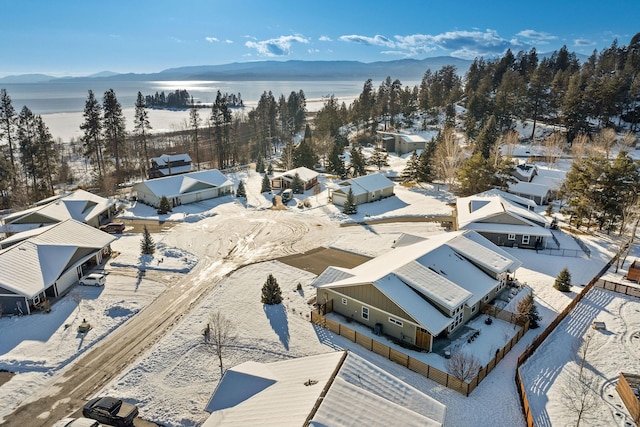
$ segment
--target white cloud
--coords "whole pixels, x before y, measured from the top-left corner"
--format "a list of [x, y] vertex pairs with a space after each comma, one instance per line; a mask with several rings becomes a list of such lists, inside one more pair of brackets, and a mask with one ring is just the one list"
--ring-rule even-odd
[[495, 30], [488, 29], [484, 31], [451, 31], [435, 35], [421, 34], [416, 34], [405, 36], [395, 36], [397, 48], [407, 52], [407, 56], [413, 56], [428, 53], [438, 49], [450, 51], [451, 55], [464, 58], [473, 58], [477, 56], [489, 56], [501, 54], [508, 48], [515, 48], [521, 44], [515, 39], [511, 40], [507, 40], [500, 36]]
[[557, 39], [557, 37], [545, 32], [540, 32], [530, 29], [526, 29], [528, 30], [523, 30], [516, 34], [518, 36], [539, 41], [544, 41], [553, 40]]
[[231, 44], [235, 43], [231, 40], [227, 39], [226, 38], [225, 43], [230, 44]]
[[333, 40], [330, 37], [323, 35], [321, 36], [320, 36], [318, 40], [321, 41], [331, 42]]
[[282, 36], [271, 39], [259, 41], [249, 41], [245, 42], [245, 46], [256, 50], [259, 55], [271, 57], [286, 56], [291, 53], [291, 48], [293, 43], [309, 44], [309, 40], [301, 35], [291, 35], [289, 36]]
[[309, 50], [308, 48], [308, 53], [313, 54], [318, 53], [321, 51], [318, 49], [314, 48], [310, 48]]
[[395, 42], [384, 36], [378, 35], [371, 37], [359, 35], [344, 35], [339, 38], [343, 41], [349, 42], [371, 46], [383, 46], [392, 48], [395, 47]]
[[205, 37], [205, 39], [206, 41], [211, 43], [216, 42], [217, 42], [220, 40], [214, 37]]

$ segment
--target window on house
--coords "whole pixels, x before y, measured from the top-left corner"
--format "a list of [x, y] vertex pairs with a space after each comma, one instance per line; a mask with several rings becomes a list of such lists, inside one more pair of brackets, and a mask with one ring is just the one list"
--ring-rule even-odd
[[508, 236], [508, 240], [515, 240], [515, 233], [509, 233]]
[[471, 309], [471, 313], [474, 313], [476, 310], [476, 306], [474, 305]]
[[522, 244], [529, 244], [530, 240], [530, 236], [528, 235], [523, 235], [522, 238]]
[[362, 318], [366, 320], [370, 319], [369, 318], [369, 308], [363, 306], [362, 309]]
[[347, 300], [346, 298], [342, 298], [342, 303], [343, 305], [347, 305]]
[[396, 325], [400, 327], [403, 327], [403, 322], [398, 320], [391, 317], [389, 317], [388, 320], [391, 323]]

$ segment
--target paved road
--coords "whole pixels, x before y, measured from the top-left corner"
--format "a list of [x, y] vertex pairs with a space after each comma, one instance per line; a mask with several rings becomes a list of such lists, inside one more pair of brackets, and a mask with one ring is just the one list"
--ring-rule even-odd
[[[155, 301], [110, 334], [91, 350], [53, 377], [47, 389], [19, 407], [5, 418], [5, 426], [12, 427], [34, 426], [50, 426], [56, 421], [77, 411], [87, 401], [124, 370], [163, 336], [193, 307], [225, 277], [243, 265], [307, 251], [330, 241], [338, 232], [338, 227], [327, 220], [315, 218], [299, 218], [281, 211], [259, 210], [249, 212], [231, 204], [229, 211], [193, 224], [180, 224], [173, 228], [163, 242], [168, 245], [180, 246], [189, 245], [188, 249], [200, 257], [200, 261], [195, 269], [172, 284], [168, 284], [167, 288]], [[141, 420], [136, 425], [150, 425]]]

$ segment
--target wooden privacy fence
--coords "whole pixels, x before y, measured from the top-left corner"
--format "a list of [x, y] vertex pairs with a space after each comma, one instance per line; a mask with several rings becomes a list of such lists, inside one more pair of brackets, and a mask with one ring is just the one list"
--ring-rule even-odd
[[[514, 337], [500, 349], [496, 351], [495, 355], [486, 366], [481, 367], [476, 377], [468, 383], [410, 356], [403, 352], [388, 346], [372, 338], [366, 334], [360, 333], [340, 323], [327, 318], [314, 309], [311, 313], [311, 322], [347, 339], [392, 361], [460, 393], [468, 396], [496, 366], [524, 335], [528, 329], [528, 324], [520, 328]], [[507, 316], [506, 311], [501, 310], [503, 315]]]
[[528, 359], [543, 342], [576, 306], [581, 300], [598, 282], [600, 278], [611, 266], [616, 260], [619, 255], [615, 255], [582, 290], [548, 326], [543, 332], [539, 334], [518, 358], [515, 380], [521, 401], [521, 403], [528, 427], [536, 427], [532, 416], [524, 385], [520, 373], [520, 368], [524, 362]]

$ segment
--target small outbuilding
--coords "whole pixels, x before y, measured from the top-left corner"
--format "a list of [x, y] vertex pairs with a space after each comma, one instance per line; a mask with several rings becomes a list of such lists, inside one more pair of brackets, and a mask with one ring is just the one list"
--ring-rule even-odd
[[138, 183], [133, 186], [133, 190], [136, 194], [139, 201], [154, 207], [159, 207], [160, 201], [163, 196], [166, 196], [172, 206], [192, 203], [227, 195], [232, 193], [233, 189], [233, 183], [217, 169], [213, 169], [154, 179]]
[[353, 194], [355, 203], [357, 205], [382, 199], [394, 195], [394, 191], [395, 183], [380, 173], [371, 174], [346, 180], [338, 183], [336, 188], [331, 191], [331, 197], [333, 204], [344, 207], [350, 188]]

